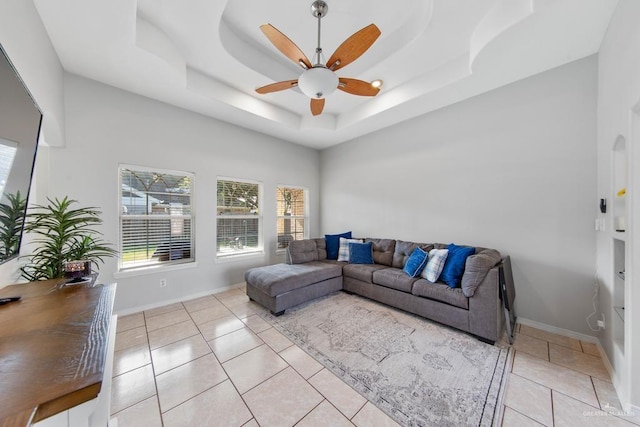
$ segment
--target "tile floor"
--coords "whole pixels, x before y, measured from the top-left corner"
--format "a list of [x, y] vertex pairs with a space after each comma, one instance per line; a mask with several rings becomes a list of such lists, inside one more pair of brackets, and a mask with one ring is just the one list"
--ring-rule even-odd
[[517, 325], [514, 345], [515, 353], [504, 398], [504, 412], [502, 422], [503, 427], [520, 426], [629, 426], [640, 425], [640, 414], [624, 414], [596, 344], [554, 334], [524, 325]]
[[[248, 299], [243, 289], [234, 289], [222, 293], [173, 304], [118, 318], [113, 378], [111, 412], [119, 427], [139, 426], [393, 426], [397, 424], [257, 315], [263, 309]], [[621, 413], [615, 392], [594, 345], [519, 325], [514, 345], [515, 354], [504, 399], [503, 426], [627, 425], [640, 424], [640, 417], [631, 418]]]

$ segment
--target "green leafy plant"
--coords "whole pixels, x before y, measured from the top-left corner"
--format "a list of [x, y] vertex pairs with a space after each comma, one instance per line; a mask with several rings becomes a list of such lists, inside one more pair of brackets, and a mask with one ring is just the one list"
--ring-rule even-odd
[[7, 203], [0, 203], [0, 261], [7, 259], [17, 254], [19, 247], [27, 200], [21, 196], [20, 191], [17, 191], [16, 194], [5, 194]]
[[37, 235], [31, 243], [37, 246], [31, 254], [26, 256], [30, 261], [21, 268], [22, 277], [30, 281], [64, 277], [64, 263], [68, 261], [84, 260], [89, 261], [97, 268], [99, 263], [104, 263], [104, 258], [115, 256], [118, 252], [111, 248], [109, 244], [102, 239], [102, 234], [94, 228], [102, 223], [100, 216], [101, 212], [92, 207], [78, 208], [71, 208], [77, 201], [66, 198], [50, 200], [47, 206], [33, 205], [27, 215], [27, 222], [25, 226], [25, 233]]

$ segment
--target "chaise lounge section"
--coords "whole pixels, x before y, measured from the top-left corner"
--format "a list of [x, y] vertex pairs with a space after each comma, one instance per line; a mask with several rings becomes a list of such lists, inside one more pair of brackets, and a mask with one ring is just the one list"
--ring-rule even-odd
[[[485, 341], [494, 342], [500, 338], [505, 324], [505, 320], [500, 293], [500, 270], [507, 262], [510, 271], [510, 257], [502, 258], [498, 250], [483, 248], [474, 248], [466, 260], [459, 287], [453, 287], [441, 282], [432, 282], [420, 277], [410, 277], [403, 269], [414, 251], [419, 248], [428, 253], [432, 249], [446, 249], [447, 245], [436, 243], [419, 243], [390, 239], [366, 238], [364, 243], [371, 242], [373, 263], [359, 264], [327, 259], [326, 239], [321, 238], [295, 241], [290, 243], [287, 253], [287, 263], [249, 269], [245, 274], [247, 295], [277, 315], [282, 314], [286, 309], [340, 290], [368, 298], [470, 333]], [[513, 280], [509, 275], [503, 276], [507, 280]]]

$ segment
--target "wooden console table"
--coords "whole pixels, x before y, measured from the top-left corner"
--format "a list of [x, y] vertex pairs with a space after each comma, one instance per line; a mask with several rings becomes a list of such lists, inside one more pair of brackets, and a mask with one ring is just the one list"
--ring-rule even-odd
[[65, 286], [63, 280], [50, 280], [6, 286], [0, 290], [0, 297], [21, 296], [21, 300], [0, 305], [0, 426], [26, 426], [65, 411], [96, 398], [101, 390], [105, 368], [110, 382], [111, 367], [107, 366], [109, 355], [112, 315], [116, 284], [98, 285], [82, 284]]

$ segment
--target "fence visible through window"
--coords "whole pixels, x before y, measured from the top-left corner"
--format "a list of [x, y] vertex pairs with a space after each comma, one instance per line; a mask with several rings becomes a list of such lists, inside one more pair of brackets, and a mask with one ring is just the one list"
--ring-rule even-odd
[[122, 166], [120, 170], [120, 186], [121, 190], [120, 207], [120, 270], [163, 264], [190, 262], [195, 259], [193, 230], [194, 226], [194, 217], [192, 209], [192, 190], [194, 182], [194, 174]]

